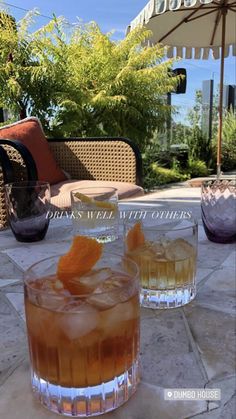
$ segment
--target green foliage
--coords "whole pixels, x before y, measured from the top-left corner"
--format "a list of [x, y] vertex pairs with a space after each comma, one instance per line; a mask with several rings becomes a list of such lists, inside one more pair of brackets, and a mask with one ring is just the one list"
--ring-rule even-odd
[[[173, 143], [179, 144], [180, 143], [184, 143], [188, 145], [189, 149], [189, 155], [190, 159], [195, 160], [201, 160], [205, 161], [207, 165], [209, 165], [212, 157], [212, 149], [211, 140], [205, 137], [202, 133], [201, 127], [202, 107], [202, 95], [201, 91], [197, 90], [195, 94], [195, 103], [192, 109], [188, 113], [187, 117], [187, 121], [188, 125], [180, 124], [175, 124], [173, 131]], [[214, 122], [217, 115], [214, 112]], [[215, 131], [215, 121], [214, 123], [214, 133]]]
[[[222, 170], [227, 171], [236, 170], [236, 113], [231, 110], [224, 115], [223, 123], [222, 136]], [[217, 143], [217, 135], [216, 135], [213, 142], [213, 164], [216, 165]]]
[[174, 169], [169, 169], [158, 166], [155, 162], [150, 166], [149, 171], [149, 172], [145, 177], [144, 186], [146, 189], [150, 189], [157, 186], [164, 185], [169, 183], [178, 182], [184, 181], [188, 179], [188, 176], [185, 174], [183, 174], [178, 171]]
[[190, 177], [203, 177], [208, 175], [208, 169], [205, 162], [201, 160], [197, 160], [189, 159], [187, 169], [186, 167], [186, 172], [188, 173]]
[[47, 27], [43, 40], [38, 31], [33, 34], [29, 32], [28, 28], [32, 21], [35, 12], [30, 12], [18, 23], [17, 28], [13, 25], [8, 15], [1, 14], [0, 37], [0, 105], [9, 110], [17, 116], [24, 117], [28, 115], [34, 115], [39, 117], [46, 128], [48, 128], [48, 120], [55, 112], [58, 92], [61, 88], [62, 78], [65, 74], [60, 63], [61, 55], [57, 60], [47, 53], [48, 36], [54, 36], [54, 41], [50, 41], [51, 45], [54, 42], [59, 31], [60, 20], [53, 20]]
[[160, 45], [146, 46], [145, 41], [151, 34], [144, 28], [139, 28], [133, 31], [124, 39], [118, 42], [113, 42], [109, 34], [103, 34], [95, 22], [84, 25], [79, 23], [69, 30], [64, 18], [56, 18], [32, 34], [29, 29], [35, 12], [31, 12], [17, 24], [17, 32], [3, 15], [4, 24], [0, 28], [0, 104], [17, 114], [39, 116], [47, 134], [53, 136], [77, 136], [102, 135], [125, 136], [132, 138], [143, 150], [155, 130], [162, 127], [169, 111], [163, 98], [166, 93], [173, 90], [178, 78], [171, 77], [168, 71], [172, 64], [172, 60], [164, 60], [164, 50]]
[[[170, 153], [165, 152], [161, 151], [157, 141], [148, 146], [143, 156], [143, 166], [144, 188], [148, 190], [152, 189], [159, 186], [167, 184], [173, 182], [178, 182], [186, 180], [189, 178], [188, 174], [181, 172], [179, 165], [177, 161], [173, 159], [173, 156], [170, 157]], [[168, 166], [163, 168], [163, 165]]]

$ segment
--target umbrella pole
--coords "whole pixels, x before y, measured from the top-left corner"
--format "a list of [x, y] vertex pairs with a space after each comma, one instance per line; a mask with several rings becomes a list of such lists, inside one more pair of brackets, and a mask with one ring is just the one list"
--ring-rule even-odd
[[225, 43], [226, 23], [226, 19], [227, 9], [223, 8], [221, 14], [222, 12], [222, 33], [221, 54], [221, 61], [220, 78], [220, 82], [219, 103], [219, 117], [218, 132], [217, 153], [217, 179], [219, 179], [221, 174], [221, 160], [222, 138], [222, 134], [223, 112], [223, 95], [224, 73], [224, 65], [225, 47]]

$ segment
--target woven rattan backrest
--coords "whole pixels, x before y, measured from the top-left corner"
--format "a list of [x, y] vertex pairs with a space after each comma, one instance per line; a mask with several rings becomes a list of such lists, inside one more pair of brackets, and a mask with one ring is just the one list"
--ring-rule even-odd
[[27, 178], [27, 171], [25, 163], [23, 159], [17, 150], [10, 146], [6, 145], [2, 145], [2, 147], [6, 150], [8, 157], [9, 157], [13, 167], [14, 173], [14, 180], [17, 181], [26, 180]]
[[[10, 181], [14, 181], [18, 182], [20, 181], [37, 179], [37, 170], [34, 164], [34, 162], [29, 159], [26, 165], [26, 162], [23, 157], [30, 158], [29, 153], [27, 149], [23, 145], [16, 142], [12, 142], [8, 140], [0, 140], [0, 145], [5, 151], [10, 161], [13, 170], [12, 177]], [[3, 167], [4, 161], [1, 163], [0, 161], [0, 229], [6, 228], [7, 224], [7, 215], [5, 201], [5, 195], [4, 186], [5, 182], [3, 174]], [[7, 142], [10, 144], [3, 144]], [[14, 145], [9, 145], [12, 143]]]
[[7, 223], [7, 217], [5, 201], [4, 182], [2, 167], [1, 162], [0, 163], [0, 229], [6, 227]]
[[120, 139], [100, 139], [87, 139], [53, 140], [49, 140], [49, 143], [55, 157], [60, 167], [66, 171], [75, 179], [85, 179], [119, 181], [123, 181], [133, 183], [137, 183], [137, 157], [134, 150], [126, 140]]

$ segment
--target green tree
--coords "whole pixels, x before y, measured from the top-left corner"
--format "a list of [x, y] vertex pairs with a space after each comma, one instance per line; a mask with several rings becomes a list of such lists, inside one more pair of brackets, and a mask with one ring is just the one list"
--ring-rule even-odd
[[187, 116], [187, 119], [191, 129], [186, 137], [186, 141], [189, 147], [190, 155], [190, 159], [195, 160], [202, 160], [208, 165], [211, 159], [212, 149], [211, 143], [211, 139], [210, 139], [203, 135], [201, 127], [202, 111], [202, 94], [201, 90], [196, 90], [195, 95], [195, 103], [193, 107], [189, 112]]
[[146, 46], [145, 42], [151, 33], [142, 27], [133, 31], [124, 39], [118, 42], [112, 41], [111, 34], [103, 34], [95, 22], [87, 25], [78, 24], [69, 29], [64, 19], [56, 18], [32, 34], [29, 29], [34, 13], [30, 12], [17, 24], [17, 32], [3, 16], [3, 23], [0, 27], [0, 105], [11, 110], [18, 115], [34, 115], [40, 118], [48, 135], [102, 135], [127, 136], [133, 139], [144, 149], [155, 131], [163, 126], [168, 110], [163, 97], [168, 92], [173, 90], [177, 80], [168, 74], [173, 60], [164, 60], [164, 49], [160, 46]]
[[[225, 171], [236, 170], [236, 113], [232, 110], [225, 112], [223, 121], [222, 138], [222, 170]], [[216, 165], [217, 143], [217, 131], [213, 140], [213, 162], [214, 166]]]
[[[33, 20], [34, 12], [30, 12], [18, 23], [17, 27], [13, 25], [7, 14], [1, 13], [0, 38], [0, 105], [10, 110], [18, 117], [22, 118], [29, 115], [34, 115], [39, 117], [46, 128], [48, 128], [48, 119], [55, 113], [55, 109], [57, 105], [58, 93], [61, 88], [62, 79], [64, 71], [58, 58], [47, 55], [47, 42], [53, 44], [57, 36], [60, 21], [56, 18], [46, 26], [41, 31], [31, 34], [28, 29]], [[50, 35], [50, 40], [46, 40]]]

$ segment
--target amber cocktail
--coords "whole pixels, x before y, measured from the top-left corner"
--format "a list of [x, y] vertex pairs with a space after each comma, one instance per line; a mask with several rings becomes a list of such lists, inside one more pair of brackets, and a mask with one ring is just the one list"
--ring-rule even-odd
[[141, 304], [146, 307], [157, 308], [175, 308], [189, 303], [196, 296], [196, 286], [195, 281], [197, 249], [197, 224], [192, 218], [188, 218], [179, 219], [157, 218], [157, 212], [146, 212], [144, 219], [139, 222], [132, 222], [128, 221], [126, 224], [126, 256], [136, 262], [140, 269], [141, 287]]
[[73, 416], [91, 416], [101, 414], [116, 408], [129, 399], [136, 389], [139, 379], [138, 359], [139, 355], [139, 288], [138, 269], [135, 263], [119, 256], [112, 254], [104, 253], [101, 259], [88, 273], [72, 280], [73, 295], [65, 288], [56, 273], [58, 257], [48, 258], [34, 265], [28, 270], [25, 280], [25, 307], [32, 372], [32, 386], [37, 398], [48, 408], [58, 413]]

